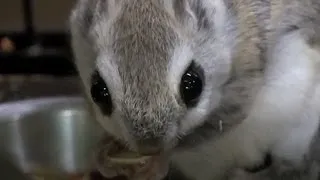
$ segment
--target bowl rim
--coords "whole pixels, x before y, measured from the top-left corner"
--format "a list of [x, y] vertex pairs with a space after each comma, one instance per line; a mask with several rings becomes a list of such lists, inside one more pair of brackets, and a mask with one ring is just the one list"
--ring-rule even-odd
[[54, 97], [42, 97], [29, 99], [12, 101], [8, 102], [3, 102], [5, 103], [0, 104], [0, 120], [6, 117], [11, 117], [16, 116], [14, 117], [19, 117], [22, 115], [35, 111], [39, 110], [39, 107], [44, 108], [42, 107], [63, 103], [70, 104], [79, 103], [81, 104], [85, 102], [84, 98], [80, 96], [56, 96]]

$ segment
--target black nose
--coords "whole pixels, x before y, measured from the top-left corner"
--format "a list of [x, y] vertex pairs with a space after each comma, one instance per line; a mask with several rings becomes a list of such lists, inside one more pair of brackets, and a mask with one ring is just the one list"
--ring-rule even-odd
[[162, 152], [164, 148], [163, 149], [163, 144], [161, 140], [157, 139], [146, 139], [144, 140], [138, 141], [137, 144], [138, 152], [142, 155], [154, 155], [158, 154]]

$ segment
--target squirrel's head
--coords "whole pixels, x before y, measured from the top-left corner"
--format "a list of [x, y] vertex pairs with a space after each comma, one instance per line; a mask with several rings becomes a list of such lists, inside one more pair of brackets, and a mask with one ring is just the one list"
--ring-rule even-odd
[[233, 44], [232, 30], [229, 25], [228, 10], [223, 0], [79, 0], [71, 15], [71, 26], [72, 42], [77, 66], [87, 94], [94, 105], [94, 109], [97, 119], [110, 134], [128, 143], [129, 147], [144, 154], [150, 154], [173, 148], [182, 137], [195, 128], [201, 125], [208, 117], [209, 113], [219, 106], [222, 92], [222, 86], [229, 78], [231, 66], [231, 52]]

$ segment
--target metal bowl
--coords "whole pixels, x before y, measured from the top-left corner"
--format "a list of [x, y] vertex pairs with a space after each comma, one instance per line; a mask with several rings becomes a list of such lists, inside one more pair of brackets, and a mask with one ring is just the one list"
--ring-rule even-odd
[[56, 97], [54, 98], [45, 98], [13, 102], [0, 105], [0, 148], [3, 153], [8, 153], [5, 156], [9, 158], [18, 168], [24, 172], [29, 173], [35, 172], [40, 168], [56, 172], [71, 173], [79, 173], [83, 172], [89, 168], [89, 162], [93, 146], [97, 143], [102, 133], [102, 129], [89, 115], [84, 99], [77, 97]]

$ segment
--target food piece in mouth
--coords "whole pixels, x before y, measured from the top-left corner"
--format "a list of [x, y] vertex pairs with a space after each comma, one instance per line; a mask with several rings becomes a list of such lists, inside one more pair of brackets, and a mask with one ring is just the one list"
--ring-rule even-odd
[[123, 152], [115, 154], [109, 156], [110, 161], [115, 163], [124, 164], [137, 164], [145, 162], [150, 158], [152, 157], [150, 156], [142, 156], [135, 152], [130, 151], [126, 152]]
[[109, 137], [108, 137], [104, 139], [100, 147], [104, 148], [99, 151], [101, 152], [102, 150], [102, 157], [106, 157], [108, 160], [109, 161], [116, 164], [125, 164], [123, 165], [130, 164], [137, 164], [145, 162], [148, 159], [152, 157], [150, 156], [143, 156], [136, 152], [129, 150], [124, 144]]
[[121, 143], [109, 137], [106, 138], [99, 144], [98, 149], [96, 156], [96, 163], [98, 169], [105, 177], [110, 178], [118, 176], [123, 176], [130, 177], [129, 180], [159, 180], [163, 178], [167, 173], [169, 165], [169, 158], [167, 154], [161, 154], [154, 156], [143, 156], [136, 152], [131, 151], [125, 146]]

